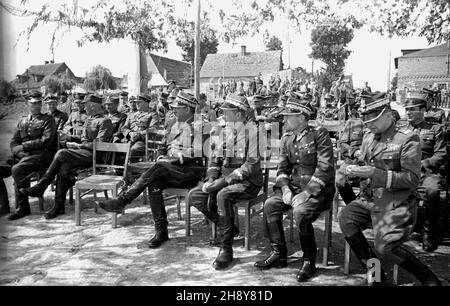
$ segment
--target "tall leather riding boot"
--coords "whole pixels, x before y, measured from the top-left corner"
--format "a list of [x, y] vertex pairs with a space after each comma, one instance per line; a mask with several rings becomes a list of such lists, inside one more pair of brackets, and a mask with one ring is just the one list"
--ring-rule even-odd
[[45, 173], [37, 183], [32, 187], [25, 188], [21, 188], [21, 192], [28, 196], [35, 197], [41, 197], [44, 195], [45, 191], [50, 184], [52, 183], [59, 171], [60, 167], [60, 162], [56, 159], [54, 159]]
[[[368, 264], [368, 260], [372, 258], [378, 258], [377, 256], [370, 246], [366, 238], [362, 232], [358, 232], [350, 237], [345, 237], [345, 239], [348, 243], [361, 264], [365, 269], [369, 269]], [[382, 267], [380, 272], [381, 276], [381, 281], [386, 280], [386, 275]], [[376, 280], [371, 280], [373, 281], [366, 283], [370, 286], [377, 285]]]
[[353, 190], [352, 186], [348, 183], [347, 183], [343, 186], [338, 187], [338, 191], [341, 196], [343, 200], [346, 205], [348, 204], [357, 198]]
[[0, 217], [2, 216], [10, 213], [9, 201], [6, 186], [4, 182], [3, 178], [0, 178]]
[[282, 220], [278, 220], [274, 222], [267, 223], [268, 235], [272, 250], [268, 257], [263, 260], [255, 262], [255, 267], [262, 269], [269, 269], [273, 267], [278, 268], [282, 268], [287, 266], [287, 250], [282, 222]]
[[423, 286], [441, 286], [441, 283], [434, 273], [412, 253], [403, 246], [401, 246], [392, 251], [395, 255], [403, 259], [402, 263], [398, 263], [398, 265], [407, 271], [412, 274], [420, 281]]
[[225, 269], [232, 263], [233, 257], [233, 252], [232, 248], [233, 242], [233, 224], [234, 218], [230, 216], [219, 216], [219, 238], [221, 242], [221, 247], [218, 255], [213, 263], [214, 268], [217, 270], [221, 270]]
[[107, 200], [106, 202], [102, 202], [98, 205], [105, 210], [111, 212], [121, 213], [124, 207], [132, 202], [136, 198], [153, 182], [160, 176], [160, 171], [154, 171], [160, 168], [154, 166], [143, 174], [126, 190], [122, 190], [116, 199]]
[[304, 282], [310, 279], [316, 272], [316, 268], [315, 264], [317, 248], [314, 234], [314, 230], [308, 232], [308, 234], [304, 235], [299, 235], [301, 247], [303, 252], [303, 261], [302, 265], [297, 274], [296, 278], [298, 282]]
[[149, 194], [149, 200], [155, 224], [155, 235], [148, 243], [149, 248], [157, 248], [165, 242], [169, 240], [167, 225], [168, 226], [167, 216], [163, 201], [162, 193], [157, 194]]
[[25, 187], [29, 186], [29, 183], [26, 183], [21, 186], [15, 186], [16, 209], [16, 212], [12, 214], [8, 217], [8, 220], [16, 220], [31, 214], [30, 204], [29, 203], [28, 196], [21, 192], [22, 188], [20, 187]]
[[55, 201], [53, 207], [45, 214], [45, 218], [48, 219], [53, 219], [60, 215], [64, 214], [65, 212], [65, 202], [67, 191], [72, 187], [74, 182], [71, 179], [67, 178], [61, 178], [59, 176], [56, 182], [55, 199]]
[[423, 241], [422, 239], [423, 244], [422, 246], [424, 251], [431, 252], [438, 248], [438, 235], [437, 231], [439, 218], [439, 210], [437, 209], [426, 207], [425, 210], [425, 215], [423, 227]]

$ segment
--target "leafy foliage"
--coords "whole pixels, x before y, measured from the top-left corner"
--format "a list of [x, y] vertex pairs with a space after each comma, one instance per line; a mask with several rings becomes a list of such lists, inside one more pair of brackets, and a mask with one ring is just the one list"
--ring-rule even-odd
[[46, 88], [47, 91], [54, 94], [59, 93], [66, 90], [71, 90], [76, 84], [75, 80], [72, 79], [68, 77], [66, 73], [62, 73], [58, 75], [50, 75], [46, 76], [43, 80], [43, 83]]
[[278, 37], [274, 36], [273, 36], [266, 42], [265, 47], [266, 45], [266, 50], [269, 51], [282, 50], [282, 42]]
[[93, 67], [91, 71], [87, 73], [84, 83], [84, 89], [88, 91], [104, 90], [111, 89], [116, 89], [117, 85], [114, 79], [110, 70], [100, 65], [96, 65], [98, 66]]

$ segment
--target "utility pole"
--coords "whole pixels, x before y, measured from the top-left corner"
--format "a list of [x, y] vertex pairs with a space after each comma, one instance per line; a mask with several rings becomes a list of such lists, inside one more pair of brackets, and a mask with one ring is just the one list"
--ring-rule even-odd
[[198, 100], [200, 96], [200, 44], [201, 40], [200, 29], [200, 24], [201, 4], [201, 0], [197, 0], [197, 10], [195, 26], [196, 35], [195, 36], [195, 42], [194, 63], [194, 71], [195, 73], [194, 78], [194, 82], [195, 96]]
[[286, 68], [290, 69], [291, 65], [290, 60], [290, 38], [289, 34], [290, 30], [289, 23], [289, 16], [287, 16], [287, 43], [288, 59], [288, 67]]
[[389, 92], [390, 88], [390, 84], [391, 68], [391, 49], [389, 52], [389, 60], [388, 71], [387, 86], [387, 92]]

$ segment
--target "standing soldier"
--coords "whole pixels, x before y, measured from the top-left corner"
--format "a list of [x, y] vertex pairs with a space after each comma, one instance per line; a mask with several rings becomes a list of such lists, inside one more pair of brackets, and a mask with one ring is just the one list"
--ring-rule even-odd
[[[429, 268], [416, 258], [414, 254], [403, 245], [411, 232], [415, 219], [417, 206], [415, 191], [419, 183], [421, 164], [421, 152], [419, 135], [408, 129], [400, 129], [394, 124], [388, 98], [382, 98], [366, 105], [361, 108], [362, 120], [370, 131], [364, 135], [359, 161], [365, 166], [351, 165], [340, 167], [339, 172], [350, 177], [362, 178], [359, 197], [340, 210], [339, 223], [346, 240], [364, 267], [371, 269], [370, 259], [377, 258], [376, 253], [384, 259], [394, 262], [412, 274], [424, 285], [440, 285], [439, 281]], [[371, 249], [362, 231], [367, 228], [370, 223], [373, 228], [375, 254]]]
[[52, 95], [48, 95], [44, 100], [47, 106], [48, 110], [48, 114], [49, 114], [55, 118], [55, 119], [57, 130], [63, 130], [65, 124], [68, 120], [68, 115], [64, 112], [61, 111], [57, 109], [57, 97]]
[[425, 121], [426, 121], [432, 124], [445, 124], [445, 111], [442, 109], [437, 107], [436, 103], [437, 105], [438, 99], [437, 101], [438, 92], [430, 89], [424, 88], [421, 90], [426, 94], [428, 95], [427, 104], [425, 115]]
[[16, 205], [17, 209], [15, 213], [9, 216], [9, 220], [15, 220], [31, 214], [28, 197], [21, 189], [28, 187], [30, 183], [28, 176], [35, 171], [44, 171], [48, 166], [56, 149], [56, 124], [54, 119], [50, 114], [41, 114], [42, 102], [42, 97], [40, 93], [36, 92], [31, 95], [27, 103], [29, 110], [29, 115], [20, 119], [10, 144], [12, 155], [10, 164], [13, 164], [11, 171], [12, 176], [14, 180], [16, 191]]
[[[162, 193], [164, 189], [171, 187], [182, 188], [187, 188], [195, 186], [202, 177], [202, 169], [197, 167], [203, 163], [202, 156], [197, 157], [195, 153], [197, 148], [194, 147], [194, 121], [195, 109], [198, 103], [193, 95], [180, 91], [175, 102], [171, 104], [177, 117], [177, 121], [172, 127], [172, 129], [167, 131], [164, 143], [158, 153], [157, 162], [153, 163], [127, 190], [122, 191], [116, 199], [99, 204], [104, 209], [111, 212], [122, 212], [124, 207], [131, 202], [137, 197], [147, 188], [149, 193], [149, 200], [155, 224], [156, 232], [154, 236], [148, 243], [148, 247], [152, 248], [156, 248], [169, 239], [167, 227], [168, 223], [167, 216]], [[203, 144], [199, 144], [200, 150]]]
[[[224, 116], [226, 124], [224, 138], [218, 137], [225, 142], [221, 144], [215, 143], [216, 147], [210, 161], [205, 182], [201, 187], [197, 187], [188, 194], [188, 204], [194, 206], [219, 227], [219, 239], [221, 248], [218, 255], [213, 264], [216, 270], [221, 270], [227, 268], [233, 260], [233, 238], [237, 231], [234, 225], [234, 206], [238, 200], [255, 198], [263, 185], [263, 179], [258, 152], [258, 143], [256, 134], [252, 137], [252, 132], [257, 130], [256, 126], [250, 128], [246, 120], [249, 105], [245, 97], [233, 94], [229, 94], [221, 108], [224, 112]], [[208, 200], [210, 196], [213, 209], [208, 209]], [[250, 132], [247, 136], [246, 131]]]
[[122, 128], [127, 118], [127, 115], [118, 111], [119, 104], [120, 104], [119, 100], [121, 100], [117, 97], [113, 96], [108, 98], [107, 98], [105, 102], [104, 103], [105, 109], [107, 112], [106, 118], [108, 118], [111, 120], [113, 127], [113, 134], [119, 132]]
[[282, 113], [286, 132], [281, 139], [281, 148], [276, 181], [274, 189], [275, 194], [264, 203], [265, 224], [272, 249], [270, 255], [263, 260], [256, 262], [255, 266], [262, 269], [268, 269], [272, 267], [285, 267], [287, 263], [287, 251], [282, 221], [284, 212], [293, 209], [293, 215], [298, 226], [300, 242], [303, 253], [303, 263], [298, 272], [296, 278], [298, 282], [304, 282], [311, 278], [316, 272], [315, 264], [317, 249], [312, 223], [319, 217], [322, 212], [330, 208], [335, 192], [334, 180], [335, 176], [335, 168], [332, 143], [328, 131], [322, 127], [313, 128], [307, 124], [311, 113], [311, 109], [307, 102], [299, 100], [293, 97], [289, 97], [285, 109]]
[[118, 111], [125, 114], [129, 113], [131, 108], [128, 105], [128, 92], [124, 91], [121, 91], [119, 94], [119, 102]]
[[148, 112], [149, 99], [146, 96], [140, 95], [136, 98], [138, 112], [129, 113], [125, 122], [121, 130], [114, 134], [113, 142], [120, 142], [124, 143], [131, 142], [130, 155], [130, 162], [138, 162], [145, 154], [145, 136], [149, 127], [154, 125], [157, 119]]
[[37, 197], [43, 195], [46, 189], [57, 176], [55, 195], [55, 199], [53, 207], [45, 214], [45, 219], [52, 219], [60, 215], [65, 213], [65, 203], [67, 191], [74, 185], [75, 181], [71, 172], [78, 168], [84, 168], [92, 166], [93, 152], [93, 141], [97, 140], [101, 142], [110, 142], [112, 134], [112, 124], [110, 119], [104, 117], [104, 111], [102, 107], [102, 99], [95, 95], [88, 95], [82, 103], [85, 103], [88, 117], [85, 124], [85, 127], [81, 136], [71, 136], [65, 135], [67, 138], [67, 149], [62, 149], [58, 150], [46, 172], [36, 185], [30, 188], [20, 188], [25, 195]]
[[83, 101], [85, 94], [81, 93], [76, 93], [75, 98], [73, 102], [76, 106], [76, 109], [72, 110], [65, 125], [65, 131], [71, 135], [81, 135], [86, 120], [88, 116], [86, 113], [85, 108]]
[[443, 190], [442, 178], [440, 175], [441, 170], [445, 166], [447, 158], [446, 144], [444, 138], [443, 126], [440, 124], [433, 124], [425, 121], [425, 112], [427, 100], [426, 94], [418, 92], [410, 92], [407, 97], [404, 105], [406, 112], [408, 121], [414, 131], [419, 134], [422, 149], [421, 174], [418, 190], [424, 199], [423, 206], [423, 220], [421, 220], [422, 214], [418, 215], [419, 219], [414, 230], [416, 232], [422, 232], [423, 250], [430, 252], [435, 250], [438, 246], [438, 235], [437, 231], [439, 218], [440, 200], [440, 191]]

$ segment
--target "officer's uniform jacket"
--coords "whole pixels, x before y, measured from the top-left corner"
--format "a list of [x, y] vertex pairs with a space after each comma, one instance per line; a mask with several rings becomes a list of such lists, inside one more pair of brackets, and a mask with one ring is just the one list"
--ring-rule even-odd
[[74, 130], [82, 130], [84, 126], [85, 122], [88, 117], [85, 111], [81, 112], [77, 111], [73, 112], [71, 112], [68, 118], [68, 120], [66, 124], [66, 130], [68, 131], [72, 130], [72, 134], [76, 134]]
[[364, 125], [362, 120], [358, 118], [352, 118], [347, 121], [345, 125], [339, 141], [340, 145], [340, 149], [343, 156], [350, 159], [354, 159], [354, 153], [361, 147], [364, 131]]
[[446, 143], [444, 139], [444, 135], [443, 126], [440, 124], [432, 124], [424, 121], [417, 126], [409, 128], [414, 130], [419, 136], [422, 150], [422, 168], [428, 172], [432, 173], [437, 174], [441, 168], [445, 167], [447, 156]]
[[64, 126], [68, 120], [68, 114], [57, 109], [53, 112], [54, 113], [49, 114], [55, 118], [56, 126], [57, 126], [57, 130], [63, 130]]
[[361, 182], [361, 197], [366, 198], [369, 202], [373, 202], [375, 209], [385, 209], [388, 207], [395, 207], [404, 202], [411, 202], [411, 197], [419, 182], [421, 165], [421, 149], [419, 136], [410, 129], [406, 128], [399, 128], [394, 123], [385, 133], [380, 136], [376, 137], [373, 133], [369, 132], [364, 135], [359, 161], [365, 164], [376, 168], [372, 179], [366, 179]]
[[44, 152], [54, 152], [56, 149], [56, 122], [52, 115], [39, 113], [39, 114], [33, 117], [30, 115], [22, 117], [19, 121], [10, 143], [11, 150], [17, 146], [22, 145], [23, 150], [13, 157], [20, 159], [25, 156], [40, 154]]
[[126, 119], [127, 119], [127, 115], [118, 111], [114, 112], [116, 113], [111, 114], [107, 114], [106, 117], [110, 119], [113, 125], [113, 132], [114, 134], [121, 130], [121, 129], [125, 123]]
[[113, 125], [110, 119], [105, 117], [101, 114], [99, 114], [88, 117], [85, 123], [82, 135], [81, 136], [74, 136], [70, 137], [70, 141], [76, 141], [82, 143], [81, 149], [92, 150], [93, 146], [92, 142], [96, 139], [101, 142], [111, 142], [113, 133]]
[[202, 134], [201, 126], [196, 127], [194, 123], [194, 116], [185, 122], [173, 122], [171, 126], [166, 129], [166, 133], [162, 141], [162, 145], [159, 146], [157, 156], [162, 156], [170, 160], [179, 160], [181, 155], [183, 159], [183, 165], [190, 165], [195, 164], [201, 166], [203, 165], [203, 144], [206, 136]]
[[322, 127], [313, 127], [309, 126], [297, 135], [291, 131], [287, 132], [282, 136], [276, 182], [275, 187], [289, 186], [295, 194], [305, 190], [311, 194], [316, 196], [321, 192], [328, 194], [333, 194], [335, 190], [334, 180], [335, 178], [335, 163], [332, 143], [328, 131]]
[[211, 145], [212, 153], [208, 167], [206, 180], [212, 179], [214, 180], [222, 176], [228, 184], [233, 184], [249, 182], [259, 187], [263, 185], [263, 178], [260, 161], [260, 155], [258, 151], [258, 142], [256, 133], [257, 127], [247, 129], [247, 133], [244, 127], [251, 124], [242, 123], [242, 129], [237, 122], [235, 130], [225, 127], [225, 131], [218, 126], [212, 133]]
[[425, 121], [426, 121], [432, 124], [445, 124], [445, 119], [446, 121], [445, 115], [445, 111], [442, 109], [434, 107], [432, 107], [429, 111], [425, 112]]
[[145, 141], [145, 135], [149, 127], [153, 117], [151, 113], [144, 111], [138, 111], [133, 113], [129, 113], [125, 122], [122, 128], [118, 133], [122, 133], [125, 138], [132, 139], [136, 135], [138, 136], [134, 142], [139, 141]]

